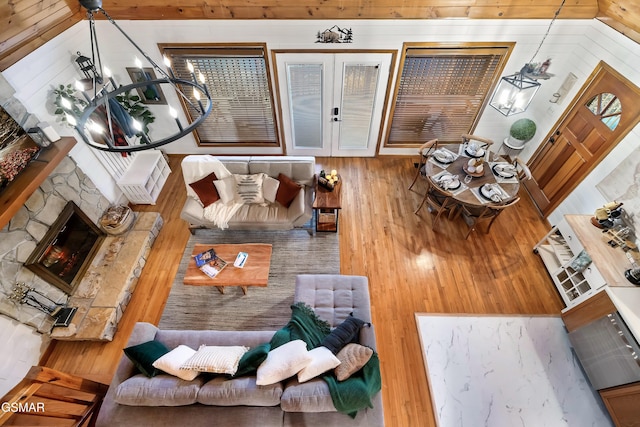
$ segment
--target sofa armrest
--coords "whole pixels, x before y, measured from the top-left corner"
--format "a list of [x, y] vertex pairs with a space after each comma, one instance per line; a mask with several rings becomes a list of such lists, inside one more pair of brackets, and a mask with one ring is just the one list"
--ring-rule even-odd
[[[137, 322], [134, 328], [125, 347], [125, 348], [153, 340], [158, 332], [158, 328], [150, 323], [142, 322]], [[111, 385], [116, 387], [130, 377], [136, 372], [136, 368], [128, 357], [123, 352], [113, 379]]]
[[304, 185], [288, 208], [288, 212], [287, 214], [289, 219], [292, 223], [294, 222], [305, 213], [305, 193], [306, 189]]

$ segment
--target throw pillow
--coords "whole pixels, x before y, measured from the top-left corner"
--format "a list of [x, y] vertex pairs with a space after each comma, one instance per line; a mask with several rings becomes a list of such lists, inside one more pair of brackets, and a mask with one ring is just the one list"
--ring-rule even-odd
[[312, 360], [308, 353], [305, 342], [301, 340], [293, 340], [270, 351], [262, 364], [258, 367], [256, 385], [268, 385], [273, 384], [295, 375]]
[[352, 375], [363, 367], [370, 359], [373, 354], [373, 350], [371, 348], [363, 346], [359, 344], [349, 343], [335, 356], [342, 362], [335, 368], [334, 372], [339, 382], [347, 379]]
[[166, 354], [170, 351], [164, 344], [158, 341], [153, 340], [147, 342], [125, 348], [123, 351], [136, 367], [139, 371], [148, 377], [153, 377], [159, 373], [159, 370], [153, 367], [153, 363], [162, 356]]
[[223, 204], [230, 204], [236, 200], [237, 190], [237, 186], [235, 178], [231, 175], [228, 177], [214, 181], [214, 185], [218, 192], [221, 200]]
[[305, 382], [320, 375], [321, 374], [338, 366], [341, 362], [330, 350], [322, 346], [313, 349], [309, 351], [309, 355], [312, 361], [297, 374], [298, 380], [301, 383]]
[[202, 372], [226, 374], [233, 375], [236, 373], [240, 359], [249, 349], [243, 346], [213, 346], [201, 345], [196, 353], [181, 366], [181, 369], [194, 370]]
[[163, 371], [168, 374], [175, 376], [186, 381], [193, 381], [200, 373], [199, 371], [185, 370], [179, 368], [197, 352], [186, 345], [180, 345], [161, 357], [153, 363], [154, 367]]
[[244, 204], [260, 204], [264, 203], [262, 187], [265, 174], [259, 173], [261, 174], [253, 174], [247, 175], [235, 174], [233, 175], [236, 181], [238, 195]]
[[285, 175], [281, 173], [278, 176], [279, 186], [276, 195], [276, 200], [282, 205], [288, 208], [291, 204], [300, 191], [302, 187], [290, 178]]
[[321, 345], [327, 347], [333, 354], [337, 354], [345, 345], [351, 342], [356, 338], [357, 338], [360, 330], [366, 322], [351, 315], [329, 333], [330, 334], [323, 338]]
[[199, 180], [189, 184], [190, 187], [194, 190], [198, 197], [201, 204], [206, 207], [214, 203], [220, 199], [218, 192], [213, 182], [218, 179], [213, 171], [212, 173], [204, 177]]
[[238, 377], [244, 375], [256, 372], [257, 369], [260, 365], [266, 358], [270, 349], [270, 343], [264, 343], [252, 348], [243, 355], [239, 362], [238, 368], [234, 376]]
[[262, 188], [263, 194], [264, 199], [271, 203], [275, 203], [276, 199], [277, 192], [280, 184], [280, 181], [267, 175], [265, 175]]

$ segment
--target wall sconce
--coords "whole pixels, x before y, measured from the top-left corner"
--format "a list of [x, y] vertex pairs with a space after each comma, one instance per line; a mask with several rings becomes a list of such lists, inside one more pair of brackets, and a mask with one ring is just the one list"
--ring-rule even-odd
[[76, 307], [68, 307], [64, 304], [57, 303], [52, 300], [34, 288], [28, 286], [24, 283], [16, 283], [13, 288], [9, 299], [13, 301], [31, 306], [48, 315], [54, 319], [53, 327], [60, 326], [68, 327], [77, 309]]

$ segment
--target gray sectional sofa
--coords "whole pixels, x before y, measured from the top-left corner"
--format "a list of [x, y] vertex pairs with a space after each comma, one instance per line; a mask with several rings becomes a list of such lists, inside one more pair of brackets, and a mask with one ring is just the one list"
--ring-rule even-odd
[[315, 171], [315, 158], [298, 156], [244, 156], [214, 157], [210, 155], [189, 155], [182, 160], [182, 171], [188, 196], [181, 212], [181, 218], [188, 222], [192, 232], [198, 228], [216, 228], [216, 225], [205, 217], [203, 208], [189, 184], [215, 171], [214, 159], [221, 161], [231, 174], [241, 174], [246, 175], [264, 173], [275, 179], [281, 173], [285, 175], [302, 186], [302, 190], [287, 208], [276, 202], [262, 205], [256, 204], [247, 204], [237, 211], [228, 223], [228, 229], [277, 230], [285, 230], [303, 226], [312, 216], [312, 206], [314, 197], [313, 186]]
[[[381, 393], [377, 393], [372, 400], [373, 407], [359, 410], [355, 419], [336, 411], [326, 382], [319, 377], [300, 384], [295, 377], [270, 386], [255, 386], [256, 376], [241, 377], [229, 380], [220, 376], [209, 380], [201, 376], [189, 382], [166, 375], [157, 376], [152, 389], [137, 386], [138, 393], [125, 404], [118, 403], [118, 388], [138, 373], [128, 358], [123, 355], [98, 416], [97, 426], [231, 426], [347, 426], [370, 427], [384, 426]], [[351, 314], [367, 322], [371, 321], [368, 285], [367, 277], [336, 275], [299, 275], [296, 280], [295, 302], [303, 302], [315, 310], [317, 315], [334, 327], [341, 323]], [[230, 345], [242, 345], [253, 347], [270, 340], [276, 331], [196, 331], [161, 330], [149, 323], [138, 323], [134, 329], [127, 346], [135, 345], [154, 339], [162, 342], [170, 349], [182, 344], [197, 349], [201, 344], [225, 346]], [[360, 332], [360, 344], [376, 349], [374, 327], [365, 327]]]

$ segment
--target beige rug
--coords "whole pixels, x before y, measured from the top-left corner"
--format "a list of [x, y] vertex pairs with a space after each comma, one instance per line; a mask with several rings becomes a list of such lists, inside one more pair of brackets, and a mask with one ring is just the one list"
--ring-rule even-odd
[[[337, 233], [319, 233], [312, 237], [306, 230], [278, 231], [237, 231], [199, 230], [189, 239], [159, 325], [161, 329], [232, 330], [275, 330], [285, 325], [291, 314], [290, 306], [293, 302], [295, 279], [298, 274], [338, 274], [340, 269], [338, 238]], [[239, 287], [228, 287], [222, 295], [215, 287], [187, 286], [182, 281], [193, 247], [196, 243], [272, 243], [272, 256], [268, 283], [267, 287], [249, 287], [246, 296]]]

